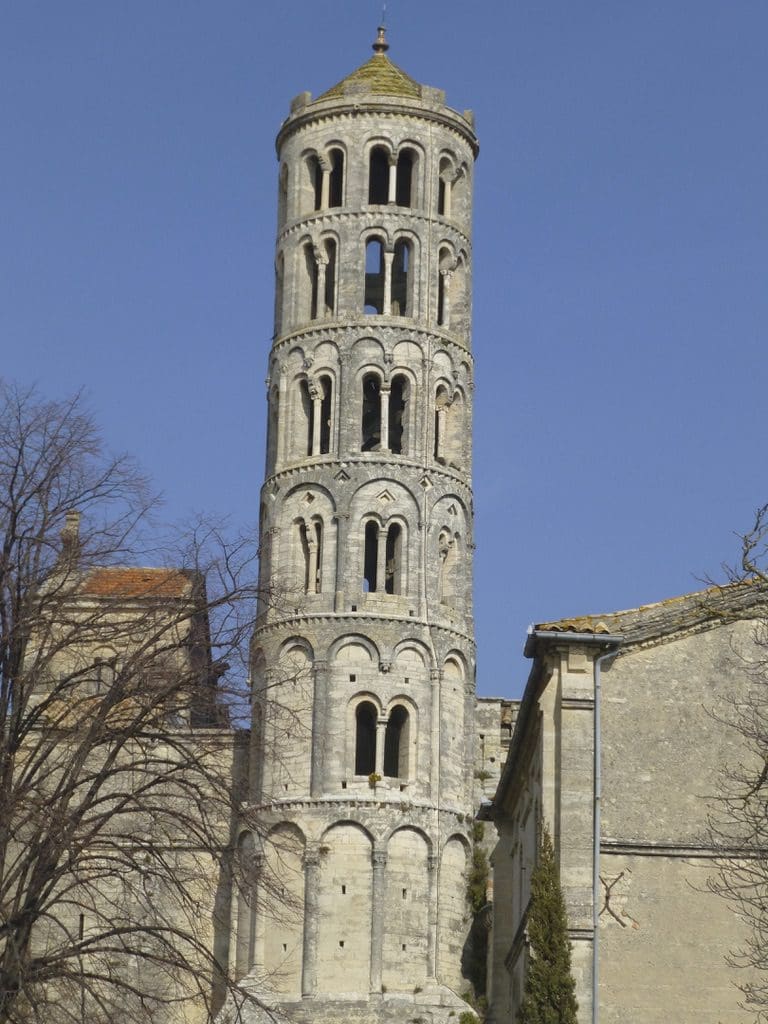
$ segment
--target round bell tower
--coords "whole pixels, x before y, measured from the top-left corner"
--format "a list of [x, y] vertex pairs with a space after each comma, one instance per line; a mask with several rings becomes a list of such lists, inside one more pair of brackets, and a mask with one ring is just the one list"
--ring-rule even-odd
[[391, 61], [381, 28], [370, 60], [321, 96], [298, 95], [276, 139], [279, 164], [274, 339], [269, 360], [267, 468], [261, 498], [261, 581], [265, 594], [253, 645], [253, 754], [249, 803], [262, 825], [261, 836], [243, 835], [255, 862], [255, 899], [239, 899], [237, 959], [244, 985], [291, 1020], [402, 1021], [413, 1017], [442, 1024], [464, 1010], [461, 962], [468, 926], [465, 879], [470, 856], [475, 654], [472, 613], [472, 508], [471, 201], [473, 165], [478, 149], [471, 113], [447, 108], [443, 91], [418, 84]]

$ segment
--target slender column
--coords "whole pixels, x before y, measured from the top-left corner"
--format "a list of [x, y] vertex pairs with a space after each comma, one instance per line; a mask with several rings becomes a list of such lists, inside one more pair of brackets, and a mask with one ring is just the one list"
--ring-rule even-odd
[[384, 251], [384, 284], [383, 311], [384, 315], [391, 315], [391, 292], [392, 270], [394, 255], [394, 251]]
[[438, 873], [438, 856], [431, 853], [428, 857], [428, 924], [426, 973], [429, 980], [436, 979], [439, 894]]
[[442, 323], [441, 326], [446, 327], [450, 327], [450, 287], [452, 274], [452, 270], [440, 270], [440, 273], [444, 280], [443, 295]]
[[385, 578], [386, 566], [386, 554], [388, 529], [385, 526], [378, 531], [377, 558], [376, 593], [386, 593], [386, 582]]
[[312, 403], [312, 424], [313, 428], [312, 432], [311, 455], [315, 456], [320, 454], [322, 399], [322, 395], [320, 385], [316, 382], [310, 382], [309, 387], [310, 396]]
[[329, 206], [330, 178], [331, 167], [329, 163], [322, 161], [321, 166], [322, 177], [321, 182], [321, 210], [327, 210]]
[[370, 984], [371, 993], [381, 993], [382, 983], [383, 936], [385, 893], [385, 877], [387, 858], [386, 850], [382, 848], [374, 848], [372, 855], [372, 898]]
[[389, 165], [388, 194], [388, 203], [396, 203], [397, 172], [397, 159], [394, 155], [390, 156]]
[[307, 593], [313, 594], [317, 592], [318, 558], [318, 545], [315, 533], [316, 526], [311, 522], [305, 525], [308, 550]]
[[446, 218], [450, 218], [452, 213], [452, 196], [454, 181], [445, 178], [444, 199], [444, 215]]
[[324, 253], [317, 251], [317, 299], [316, 318], [321, 319], [326, 318], [327, 312], [325, 300], [326, 296], [326, 277], [328, 260]]
[[436, 443], [435, 447], [436, 453], [436, 457], [438, 461], [445, 461], [445, 433], [447, 413], [446, 407], [442, 406], [437, 409], [436, 424]]
[[380, 408], [381, 440], [380, 447], [382, 451], [389, 451], [389, 400], [391, 392], [390, 387], [382, 385], [380, 392]]
[[307, 845], [304, 856], [305, 885], [304, 906], [304, 919], [301, 986], [302, 998], [310, 998], [314, 995], [317, 984], [317, 958], [319, 915], [320, 855], [317, 844]]
[[311, 772], [310, 793], [313, 798], [321, 797], [325, 789], [327, 781], [325, 777], [328, 767], [325, 763], [325, 745], [327, 722], [326, 712], [328, 688], [328, 662], [324, 660], [315, 660], [314, 667], [313, 722], [312, 727]]
[[384, 754], [385, 748], [386, 726], [387, 722], [386, 718], [378, 718], [376, 729], [376, 743], [375, 772], [383, 778], [384, 770]]

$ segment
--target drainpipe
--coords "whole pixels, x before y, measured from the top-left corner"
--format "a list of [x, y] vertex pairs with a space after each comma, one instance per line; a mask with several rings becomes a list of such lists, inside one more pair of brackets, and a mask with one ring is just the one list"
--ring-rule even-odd
[[594, 660], [594, 771], [593, 826], [593, 949], [592, 976], [592, 1024], [599, 1024], [599, 927], [600, 905], [600, 862], [602, 773], [601, 767], [601, 667], [603, 662], [615, 657], [621, 644], [619, 639], [607, 650]]

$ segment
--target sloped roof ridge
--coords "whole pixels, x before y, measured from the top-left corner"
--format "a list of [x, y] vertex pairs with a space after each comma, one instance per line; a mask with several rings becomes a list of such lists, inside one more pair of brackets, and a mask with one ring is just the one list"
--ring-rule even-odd
[[385, 53], [375, 53], [371, 58], [329, 89], [316, 98], [314, 102], [341, 97], [351, 94], [362, 93], [396, 96], [407, 98], [420, 98], [422, 93], [421, 85], [387, 57]]
[[768, 585], [763, 579], [755, 578], [711, 587], [632, 608], [613, 612], [566, 618], [538, 624], [534, 627], [537, 631], [559, 633], [623, 634], [626, 642], [636, 642], [708, 623], [715, 624], [733, 619], [756, 606], [768, 604]]

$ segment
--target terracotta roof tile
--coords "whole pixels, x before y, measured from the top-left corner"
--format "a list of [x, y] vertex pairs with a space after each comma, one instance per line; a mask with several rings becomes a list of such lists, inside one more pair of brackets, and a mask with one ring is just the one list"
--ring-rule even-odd
[[190, 576], [181, 570], [154, 568], [111, 567], [101, 567], [91, 571], [82, 583], [81, 591], [84, 595], [95, 596], [132, 598], [139, 597], [182, 597], [189, 594], [191, 586]]

